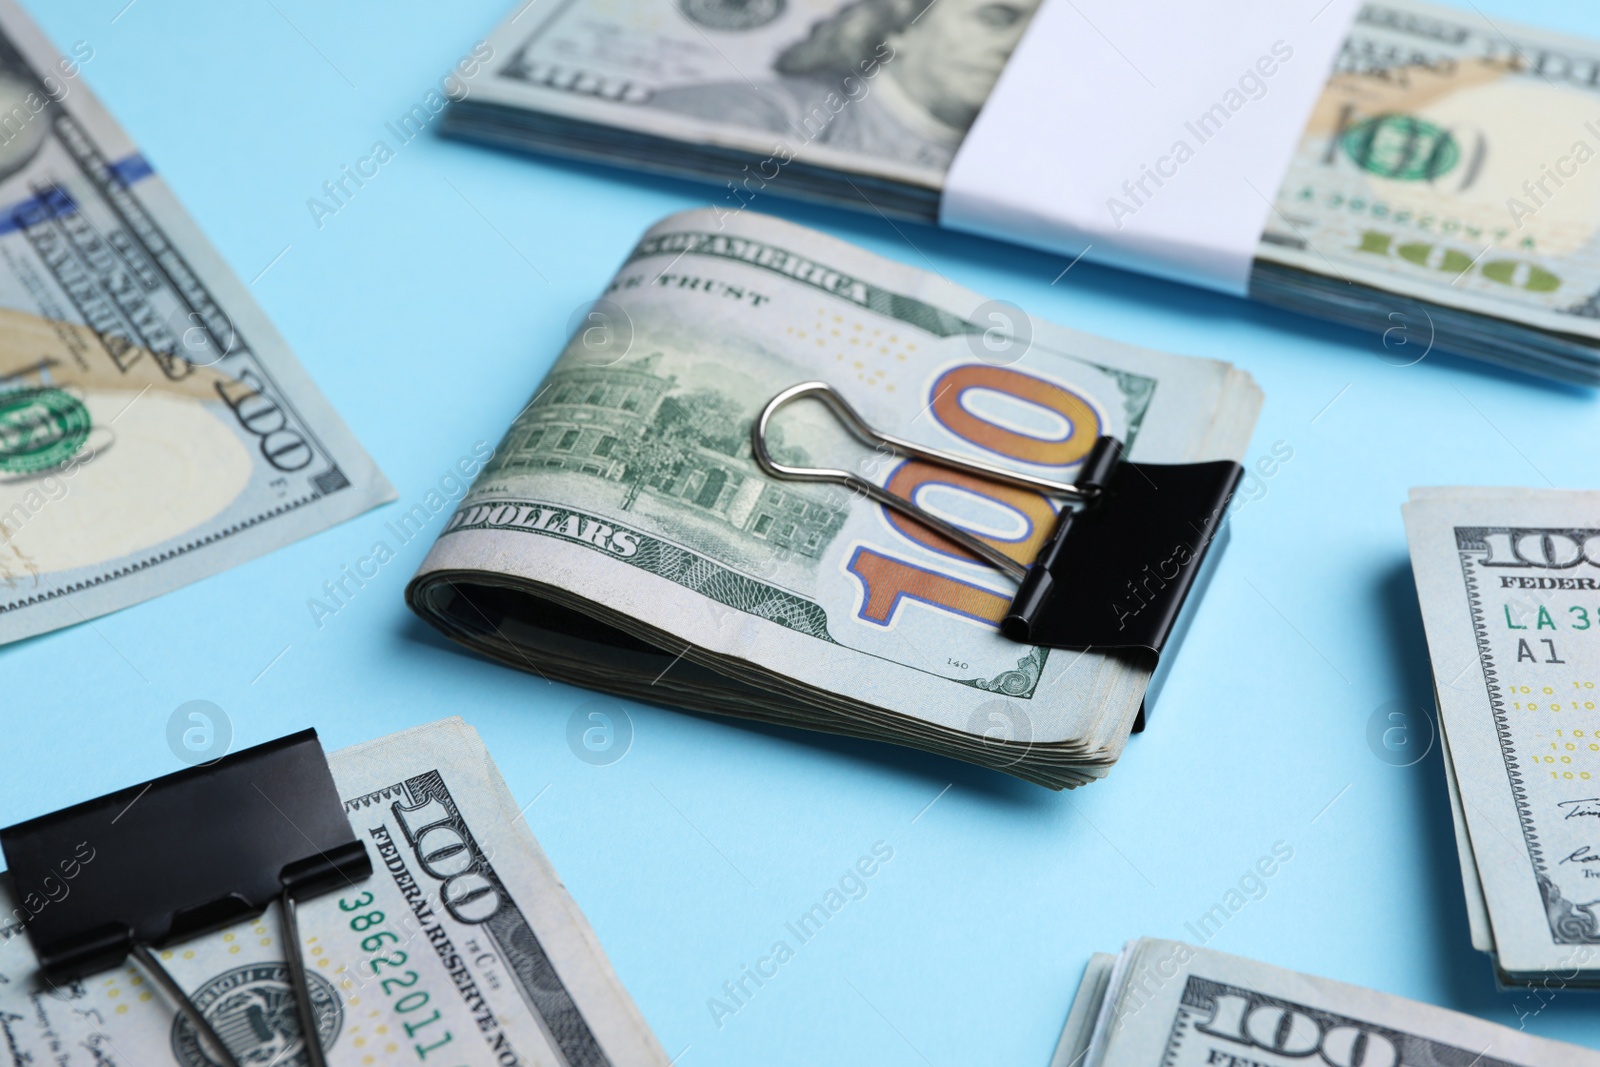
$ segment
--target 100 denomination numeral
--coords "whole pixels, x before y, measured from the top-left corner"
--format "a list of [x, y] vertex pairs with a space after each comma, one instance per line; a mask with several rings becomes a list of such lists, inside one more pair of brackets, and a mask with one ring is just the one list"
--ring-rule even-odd
[[[1020, 463], [1067, 469], [1082, 461], [1101, 432], [1101, 417], [1084, 397], [1058, 384], [1018, 370], [980, 363], [960, 365], [943, 373], [930, 388], [930, 411], [941, 425], [963, 441]], [[935, 562], [912, 562], [888, 547], [858, 546], [845, 566], [863, 587], [858, 617], [869, 624], [890, 627], [906, 599], [998, 627], [1011, 598], [947, 572]], [[926, 486], [936, 485], [977, 498], [1015, 515], [1024, 535], [1008, 540], [956, 522], [981, 540], [1019, 562], [1030, 563], [1052, 531], [1056, 510], [1044, 494], [1003, 485], [912, 459], [895, 468], [884, 488], [910, 500]], [[1066, 436], [1054, 440], [1031, 436], [985, 418], [962, 404], [963, 394], [973, 390], [993, 392], [1055, 414], [1070, 427]], [[930, 556], [978, 562], [974, 556], [930, 530], [885, 508], [881, 509], [893, 533]]]
[[1326, 1028], [1316, 1019], [1305, 1013], [1271, 1003], [1253, 1004], [1252, 999], [1238, 994], [1228, 993], [1215, 996], [1211, 1018], [1196, 1027], [1203, 1033], [1293, 1057], [1305, 1057], [1317, 1052], [1332, 1067], [1398, 1067], [1399, 1053], [1394, 1043], [1383, 1034], [1352, 1023], [1342, 1023]]

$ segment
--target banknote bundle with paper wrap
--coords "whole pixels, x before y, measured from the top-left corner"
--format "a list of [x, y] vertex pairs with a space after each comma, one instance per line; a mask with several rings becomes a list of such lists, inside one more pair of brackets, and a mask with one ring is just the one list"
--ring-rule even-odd
[[[1410, 364], [1439, 349], [1577, 382], [1600, 383], [1600, 84], [1593, 77], [1600, 44], [1405, 0], [1365, 4], [1348, 32], [1279, 187], [1257, 190], [1273, 202], [1247, 284], [1252, 299], [1373, 332], [1390, 362]], [[537, 19], [520, 6], [488, 39], [497, 56], [470, 80], [470, 93], [444, 117], [445, 131], [480, 141], [698, 177], [714, 183], [717, 210], [737, 213], [769, 195], [819, 200], [871, 213], [935, 222], [950, 165], [1039, 5], [1037, 0], [817, 0], [786, 3], [737, 0], [578, 0]], [[1268, 88], [1258, 77], [1210, 108], [1197, 101], [1191, 123], [1171, 130], [1178, 162], [1200, 152]], [[1132, 213], [1159, 191], [1147, 166], [1129, 187], [1100, 190], [1113, 215]], [[1051, 119], [1072, 102], [1041, 100], [1019, 126], [1051, 138]], [[1175, 176], [1171, 154], [1156, 169]]]

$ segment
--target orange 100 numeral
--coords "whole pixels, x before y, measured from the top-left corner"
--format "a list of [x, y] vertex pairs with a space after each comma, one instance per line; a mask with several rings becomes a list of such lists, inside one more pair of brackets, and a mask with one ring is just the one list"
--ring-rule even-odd
[[[1066, 467], [1081, 461], [1100, 434], [1100, 418], [1084, 398], [1056, 384], [1020, 371], [983, 364], [966, 364], [947, 371], [932, 385], [930, 409], [942, 426], [969, 443], [1013, 460], [1040, 465]], [[996, 626], [1010, 603], [1010, 597], [866, 546], [857, 549], [846, 567], [862, 584], [863, 596], [858, 618], [880, 626], [890, 626], [901, 604], [908, 599]], [[1004, 540], [975, 529], [968, 531], [1020, 562], [1029, 563], [1053, 527], [1054, 508], [1042, 494], [1006, 487], [913, 461], [900, 466], [889, 479], [889, 491], [909, 497], [925, 484], [936, 483], [976, 496], [1017, 515], [1027, 531], [1020, 539]], [[962, 396], [972, 389], [1000, 393], [1053, 413], [1069, 424], [1068, 434], [1058, 440], [1033, 437], [987, 420], [962, 403]], [[969, 559], [973, 558], [954, 544], [884, 509], [893, 529], [912, 543], [940, 554]]]

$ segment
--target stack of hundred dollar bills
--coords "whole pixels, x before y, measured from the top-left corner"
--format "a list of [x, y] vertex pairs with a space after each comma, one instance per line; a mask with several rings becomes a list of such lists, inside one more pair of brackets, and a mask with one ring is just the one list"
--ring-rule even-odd
[[[353, 829], [373, 859], [373, 874], [362, 883], [302, 903], [297, 910], [318, 1034], [330, 1067], [409, 1063], [494, 1067], [510, 1064], [562, 1064], [574, 1067], [667, 1067], [669, 1060], [611, 967], [592, 930], [531, 834], [516, 802], [474, 729], [456, 718], [349, 747], [329, 756], [329, 765]], [[0, 1010], [9, 1064], [50, 1064], [60, 1067], [206, 1067], [217, 1062], [191, 1023], [151, 987], [134, 960], [90, 980], [58, 986], [41, 975], [22, 923], [51, 900], [14, 900], [9, 879], [0, 879]], [[161, 959], [240, 1064], [293, 1066], [308, 1062], [291, 986], [276, 906], [266, 915], [160, 950]], [[60, 898], [96, 876], [94, 842], [83, 843]]]
[[1298, 1067], [1309, 1064], [1343, 1067], [1469, 1067], [1597, 1067], [1600, 1053], [1547, 1039], [1437, 1007], [1181, 943], [1147, 938], [1129, 943], [1118, 957], [1095, 953], [1087, 967], [1050, 1067]]
[[1415, 488], [1403, 512], [1433, 672], [1443, 752], [1473, 945], [1493, 956], [1502, 983], [1600, 986], [1600, 636], [1600, 493], [1533, 489]]
[[[1390, 362], [1414, 362], [1436, 347], [1575, 382], [1600, 383], [1600, 85], [1590, 76], [1600, 60], [1598, 44], [1490, 21], [1475, 11], [1387, 0], [1362, 8], [1304, 131], [1263, 232], [1249, 288], [1254, 299], [1380, 333]], [[443, 130], [480, 141], [710, 179], [719, 213], [738, 211], [771, 195], [811, 198], [871, 212], [934, 221], [949, 164], [1039, 3], [1032, 0], [568, 0], [550, 10], [522, 5], [489, 38], [495, 55], [446, 114]], [[1270, 85], [1250, 70], [1213, 110], [1198, 105], [1191, 153]], [[1049, 116], [1062, 102], [1040, 100], [1039, 136], [1050, 137]]]
[[[1004, 639], [996, 627], [1016, 590], [1011, 580], [919, 524], [841, 489], [768, 479], [751, 459], [751, 421], [776, 392], [801, 381], [827, 380], [875, 426], [919, 443], [1010, 464], [1027, 473], [1069, 482], [1098, 434], [1119, 437], [1133, 459], [1170, 463], [1242, 457], [1262, 399], [1250, 377], [1230, 365], [1143, 350], [1062, 328], [837, 240], [751, 211], [729, 220], [704, 209], [668, 217], [646, 233], [508, 431], [407, 589], [408, 603], [452, 638], [512, 666], [551, 678], [687, 708], [909, 745], [989, 766], [1059, 789], [1101, 777], [1121, 753], [1151, 677], [1151, 662], [1093, 651], [1056, 652]], [[781, 461], [852, 469], [962, 526], [1014, 559], [1030, 564], [1053, 527], [1056, 507], [1040, 495], [855, 448], [820, 404], [808, 401], [778, 415], [769, 442]]]

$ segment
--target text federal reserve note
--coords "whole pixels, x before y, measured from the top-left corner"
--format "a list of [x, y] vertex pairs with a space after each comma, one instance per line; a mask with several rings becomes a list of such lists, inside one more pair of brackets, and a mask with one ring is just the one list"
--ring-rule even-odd
[[[318, 1033], [331, 1066], [492, 1067], [666, 1067], [668, 1061], [609, 964], [592, 931], [539, 848], [475, 731], [455, 718], [341, 750], [328, 761], [353, 827], [374, 862], [370, 879], [300, 905], [298, 913]], [[15, 1062], [73, 1067], [215, 1067], [206, 1045], [133, 964], [62, 987], [42, 980], [19, 922], [51, 900], [12, 901], [7, 883], [0, 929], [0, 1030]], [[242, 1064], [300, 1067], [306, 1060], [274, 908], [259, 919], [161, 950], [161, 958]], [[64, 891], [97, 876], [91, 839], [70, 860]]]
[[1559, 973], [1567, 981], [1594, 982], [1600, 972], [1600, 639], [1600, 494], [1547, 489], [1415, 489], [1403, 512], [1428, 642], [1443, 732], [1447, 738], [1466, 837], [1461, 853], [1465, 873], [1474, 874], [1481, 885], [1498, 966], [1512, 980]]

